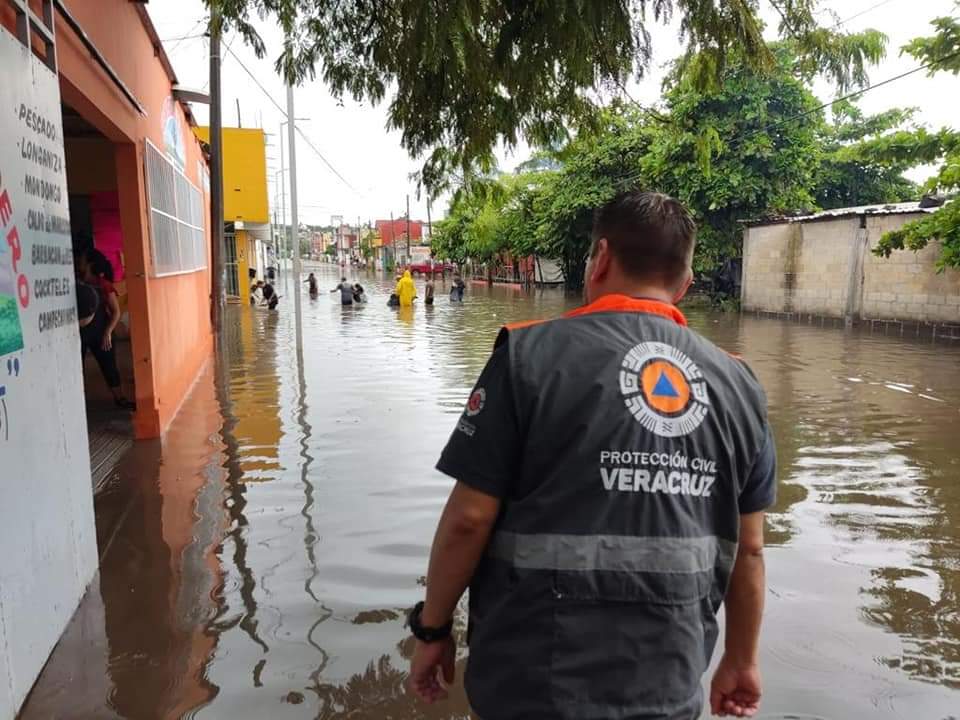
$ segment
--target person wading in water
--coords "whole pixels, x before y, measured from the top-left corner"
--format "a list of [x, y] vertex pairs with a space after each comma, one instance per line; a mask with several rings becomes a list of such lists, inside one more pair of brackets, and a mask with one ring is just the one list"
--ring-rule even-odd
[[398, 282], [394, 292], [398, 296], [400, 307], [406, 307], [412, 306], [413, 300], [417, 297], [416, 288], [409, 270], [406, 270]]
[[354, 299], [354, 292], [353, 285], [347, 282], [346, 277], [342, 277], [340, 283], [335, 288], [330, 291], [331, 294], [340, 291], [341, 306], [352, 306]]
[[556, 320], [504, 327], [436, 468], [457, 480], [438, 524], [430, 558], [425, 598], [407, 618], [416, 640], [409, 682], [413, 692], [428, 703], [443, 697], [454, 670], [453, 612], [469, 584], [469, 655], [464, 685], [474, 711], [485, 720], [553, 719], [694, 720], [702, 711], [701, 676], [707, 669], [718, 635], [718, 610], [725, 604], [725, 648], [711, 684], [709, 703], [714, 714], [747, 717], [757, 713], [761, 695], [758, 648], [765, 587], [763, 554], [763, 511], [775, 501], [775, 452], [762, 388], [748, 367], [688, 328], [677, 304], [691, 284], [695, 224], [680, 202], [658, 193], [626, 192], [596, 212], [585, 278], [586, 305]]

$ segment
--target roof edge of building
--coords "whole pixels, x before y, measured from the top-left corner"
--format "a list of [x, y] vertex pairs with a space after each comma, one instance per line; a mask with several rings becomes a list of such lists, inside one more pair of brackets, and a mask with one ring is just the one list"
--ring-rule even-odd
[[[155, 55], [163, 68], [172, 87], [178, 86], [179, 82], [172, 64], [147, 10], [144, 4], [135, 3], [135, 9], [147, 33], [153, 47]], [[177, 98], [191, 126], [196, 127], [197, 123], [189, 104]]]
[[936, 211], [938, 207], [924, 207], [920, 201], [896, 203], [879, 203], [868, 205], [834, 209], [796, 215], [782, 215], [737, 221], [742, 225], [748, 227], [755, 227], [802, 222], [816, 222], [850, 218], [862, 216], [883, 216], [919, 213], [930, 213]]

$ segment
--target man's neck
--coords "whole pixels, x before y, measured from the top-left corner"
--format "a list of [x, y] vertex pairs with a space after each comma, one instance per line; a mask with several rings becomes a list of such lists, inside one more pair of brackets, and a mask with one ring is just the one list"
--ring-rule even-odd
[[673, 303], [673, 293], [668, 290], [661, 287], [643, 284], [618, 284], [603, 289], [598, 293], [597, 298], [611, 294], [619, 294], [634, 298], [654, 300], [672, 305]]

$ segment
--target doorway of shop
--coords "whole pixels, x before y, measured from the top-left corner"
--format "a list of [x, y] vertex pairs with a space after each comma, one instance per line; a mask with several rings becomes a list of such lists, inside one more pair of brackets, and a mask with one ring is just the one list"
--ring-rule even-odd
[[[133, 443], [132, 402], [135, 397], [133, 363], [130, 340], [130, 311], [123, 235], [121, 228], [115, 150], [115, 145], [72, 107], [62, 103], [65, 164], [69, 197], [71, 234], [78, 284], [78, 306], [85, 302], [80, 293], [91, 287], [95, 290], [96, 319], [83, 329], [78, 328], [82, 341], [84, 390], [94, 492], [103, 489], [108, 483], [119, 459]], [[106, 333], [105, 329], [111, 318], [112, 290], [119, 314], [113, 333]], [[92, 272], [85, 275], [85, 269], [89, 264]]]

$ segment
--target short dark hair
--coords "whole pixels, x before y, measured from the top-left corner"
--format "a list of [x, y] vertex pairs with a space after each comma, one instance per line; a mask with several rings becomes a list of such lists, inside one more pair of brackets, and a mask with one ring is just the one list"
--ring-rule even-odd
[[84, 256], [94, 276], [99, 277], [105, 277], [108, 281], [113, 282], [115, 277], [112, 265], [105, 255], [99, 250], [95, 248], [89, 248], [84, 251]]
[[655, 280], [670, 286], [680, 281], [690, 264], [695, 244], [696, 225], [692, 216], [681, 202], [662, 193], [634, 190], [622, 192], [594, 212], [591, 255], [595, 254], [599, 240], [606, 237], [611, 252], [627, 275], [633, 278]]

